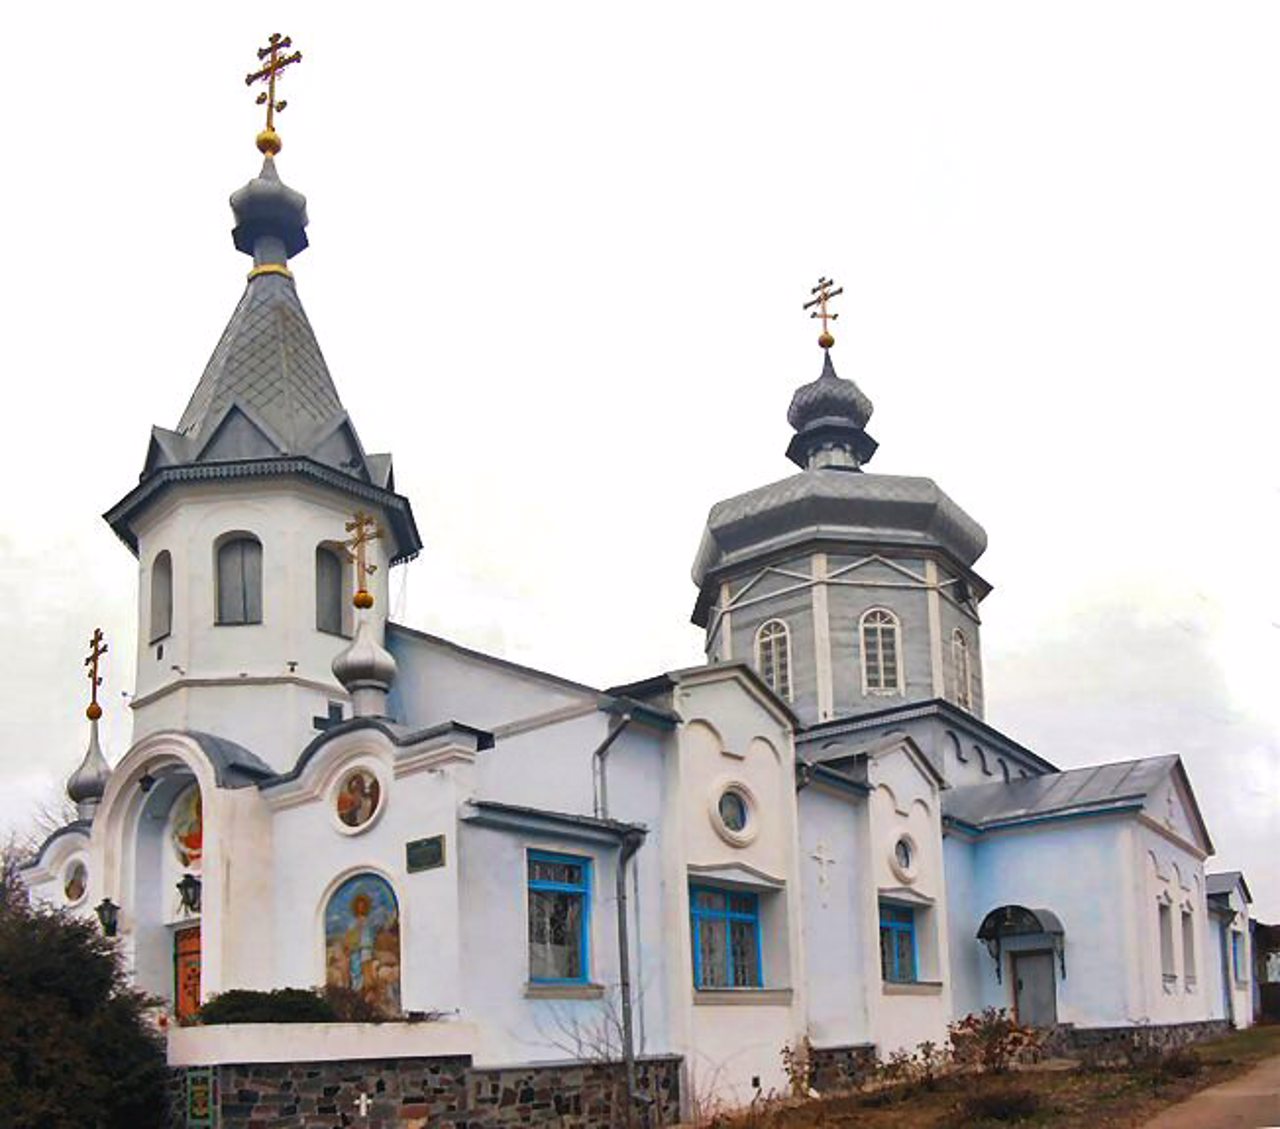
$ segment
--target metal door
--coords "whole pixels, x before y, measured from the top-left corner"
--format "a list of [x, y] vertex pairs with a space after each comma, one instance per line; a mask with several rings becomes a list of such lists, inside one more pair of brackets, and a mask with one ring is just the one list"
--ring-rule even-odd
[[1051, 951], [1012, 953], [1013, 974], [1015, 990], [1015, 1013], [1019, 1023], [1034, 1027], [1051, 1027], [1057, 1023], [1054, 959]]

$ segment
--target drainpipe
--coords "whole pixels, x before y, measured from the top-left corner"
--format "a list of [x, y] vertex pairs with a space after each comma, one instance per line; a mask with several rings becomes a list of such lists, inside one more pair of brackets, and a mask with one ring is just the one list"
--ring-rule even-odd
[[606, 763], [605, 758], [613, 743], [632, 720], [632, 714], [628, 709], [617, 716], [605, 738], [592, 754], [594, 815], [598, 818], [608, 818], [608, 796]]
[[636, 1074], [633, 1029], [627, 910], [627, 864], [643, 843], [644, 833], [633, 828], [624, 832], [620, 843], [616, 877], [617, 922], [619, 946], [619, 968], [622, 1032], [622, 1047], [625, 1069], [627, 1103], [625, 1125], [633, 1126], [636, 1097]]

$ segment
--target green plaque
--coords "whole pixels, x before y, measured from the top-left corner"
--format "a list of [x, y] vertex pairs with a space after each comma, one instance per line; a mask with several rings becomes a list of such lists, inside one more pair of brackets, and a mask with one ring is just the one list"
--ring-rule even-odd
[[215, 1126], [214, 1067], [192, 1067], [187, 1069], [186, 1080], [186, 1124], [189, 1129], [211, 1129]]
[[437, 835], [427, 838], [411, 841], [406, 844], [406, 862], [408, 872], [412, 873], [439, 868], [445, 866], [445, 835]]

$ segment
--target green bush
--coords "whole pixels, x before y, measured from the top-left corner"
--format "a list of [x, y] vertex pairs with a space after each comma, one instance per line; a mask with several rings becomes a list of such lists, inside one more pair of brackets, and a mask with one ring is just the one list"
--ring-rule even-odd
[[129, 986], [115, 944], [103, 936], [96, 923], [30, 903], [16, 871], [14, 851], [0, 850], [0, 1126], [10, 1129], [157, 1129], [165, 1123], [167, 1070], [162, 1039], [149, 1022], [148, 1011], [153, 1002]]
[[247, 1023], [332, 1023], [339, 1019], [332, 1005], [313, 989], [284, 988], [270, 991], [233, 989], [211, 997], [199, 1010], [198, 1021], [205, 1026]]

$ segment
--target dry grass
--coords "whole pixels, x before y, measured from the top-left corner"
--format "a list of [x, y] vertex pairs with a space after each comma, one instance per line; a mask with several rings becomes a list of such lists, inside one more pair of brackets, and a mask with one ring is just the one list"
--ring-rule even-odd
[[951, 1076], [926, 1085], [914, 1083], [873, 1092], [826, 1097], [810, 1101], [772, 1103], [710, 1122], [717, 1129], [998, 1129], [1004, 1126], [1035, 1126], [1059, 1129], [1134, 1129], [1166, 1106], [1182, 1100], [1201, 1089], [1223, 1081], [1280, 1052], [1280, 1025], [1243, 1031], [1156, 1063], [1101, 1069], [1046, 1070], [1030, 1069], [1005, 1075]]

